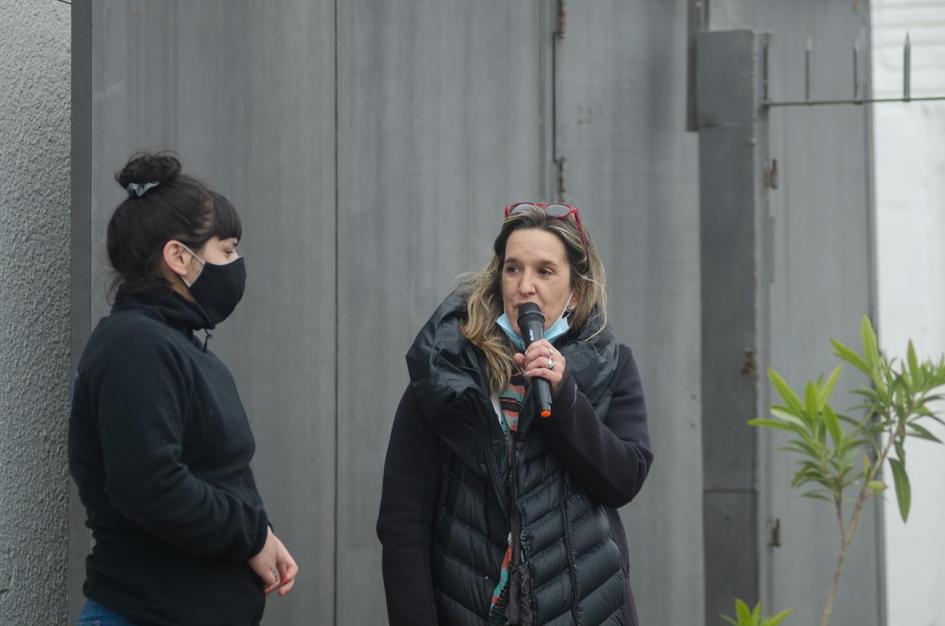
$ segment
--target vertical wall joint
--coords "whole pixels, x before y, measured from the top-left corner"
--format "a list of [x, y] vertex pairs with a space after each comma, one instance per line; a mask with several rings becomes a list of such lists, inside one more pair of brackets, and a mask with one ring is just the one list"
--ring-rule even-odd
[[706, 624], [718, 623], [718, 614], [729, 612], [734, 598], [761, 598], [760, 567], [762, 545], [769, 541], [759, 521], [758, 466], [758, 435], [746, 422], [757, 415], [761, 400], [758, 372], [764, 371], [767, 359], [763, 336], [767, 323], [767, 281], [761, 278], [768, 271], [764, 259], [768, 246], [768, 214], [764, 181], [767, 162], [767, 126], [762, 104], [765, 86], [766, 37], [749, 31], [705, 31], [695, 34], [696, 127], [699, 133], [702, 336], [703, 459], [703, 506]]

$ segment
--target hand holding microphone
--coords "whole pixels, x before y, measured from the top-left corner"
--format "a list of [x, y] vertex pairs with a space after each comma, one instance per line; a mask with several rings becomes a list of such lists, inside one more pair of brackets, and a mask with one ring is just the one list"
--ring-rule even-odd
[[518, 325], [526, 347], [524, 354], [515, 355], [516, 364], [523, 369], [525, 376], [534, 382], [538, 396], [541, 417], [551, 417], [551, 397], [557, 390], [563, 377], [566, 367], [566, 360], [547, 340], [543, 339], [545, 317], [536, 303], [527, 302], [518, 307]]

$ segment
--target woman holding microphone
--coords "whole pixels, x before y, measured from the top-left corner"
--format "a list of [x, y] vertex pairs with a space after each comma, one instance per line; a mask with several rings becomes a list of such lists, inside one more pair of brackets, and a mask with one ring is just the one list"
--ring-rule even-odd
[[[383, 546], [383, 571], [391, 626], [577, 625], [637, 625], [629, 581], [631, 574], [625, 534], [616, 509], [630, 502], [640, 490], [652, 461], [641, 382], [630, 348], [618, 343], [608, 331], [604, 268], [575, 207], [561, 204], [521, 203], [508, 206], [488, 265], [446, 299], [423, 327], [407, 354], [410, 382], [397, 409], [388, 447], [377, 531]], [[542, 339], [523, 338], [522, 313], [536, 307], [544, 319]], [[535, 390], [537, 380], [547, 381], [553, 404], [544, 412]]]

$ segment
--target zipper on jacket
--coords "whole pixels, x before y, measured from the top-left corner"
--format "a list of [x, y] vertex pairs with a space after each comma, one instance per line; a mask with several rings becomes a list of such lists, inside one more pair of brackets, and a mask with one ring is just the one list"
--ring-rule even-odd
[[485, 435], [488, 445], [484, 445], [481, 433], [471, 424], [467, 423], [467, 427], [471, 428], [481, 452], [485, 455], [495, 494], [504, 518], [509, 519], [509, 511], [507, 499], [503, 498], [502, 487], [504, 481], [500, 475], [493, 450], [491, 432], [501, 432], [496, 414], [491, 402], [491, 392], [486, 381], [482, 374], [486, 369], [486, 363], [469, 343], [466, 348], [468, 358], [472, 361], [477, 363], [478, 369], [470, 371], [471, 375], [478, 383], [480, 391], [480, 418], [484, 418]]
[[527, 609], [523, 609], [526, 603], [530, 603], [531, 598], [525, 597], [522, 584], [524, 571], [527, 567], [522, 548], [524, 530], [522, 526], [522, 516], [518, 505], [519, 493], [517, 462], [517, 437], [515, 431], [509, 430], [507, 438], [507, 449], [509, 470], [508, 481], [510, 497], [510, 547], [512, 554], [510, 569], [509, 594], [509, 600], [506, 610], [506, 616], [510, 623], [519, 624], [531, 623], [526, 618], [531, 612]]
[[504, 516], [508, 518], [508, 509], [506, 503], [502, 497], [502, 494], [500, 489], [501, 479], [491, 446], [488, 447], [484, 446], [481, 436], [477, 429], [470, 423], [464, 421], [464, 426], [470, 429], [476, 439], [477, 445], [485, 458], [491, 478], [491, 482], [498, 502]]
[[570, 537], [570, 530], [568, 506], [568, 498], [570, 493], [569, 478], [566, 472], [562, 469], [562, 489], [561, 510], [563, 518], [563, 527], [565, 547], [568, 563], [568, 571], [571, 584], [571, 597], [570, 610], [574, 623], [578, 625], [577, 606], [577, 594], [575, 570], [575, 566]]

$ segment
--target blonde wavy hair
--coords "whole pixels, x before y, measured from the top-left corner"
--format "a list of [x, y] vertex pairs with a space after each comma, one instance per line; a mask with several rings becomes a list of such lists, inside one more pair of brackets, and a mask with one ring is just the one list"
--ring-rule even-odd
[[501, 274], [505, 259], [506, 243], [512, 232], [521, 229], [540, 229], [552, 233], [564, 244], [570, 266], [571, 286], [574, 291], [573, 311], [569, 318], [571, 328], [580, 332], [591, 317], [599, 317], [599, 326], [594, 335], [603, 330], [607, 320], [605, 268], [585, 228], [583, 238], [572, 215], [564, 218], [550, 216], [542, 209], [536, 207], [511, 214], [505, 219], [493, 245], [494, 255], [483, 270], [465, 275], [460, 281], [467, 292], [466, 318], [461, 327], [464, 337], [484, 353], [491, 392], [498, 393], [507, 387], [515, 367], [511, 343], [496, 323], [496, 319], [504, 312], [501, 290]]

